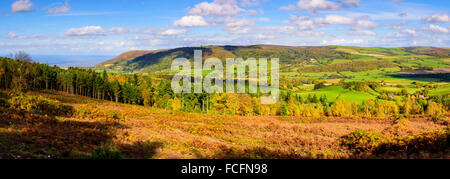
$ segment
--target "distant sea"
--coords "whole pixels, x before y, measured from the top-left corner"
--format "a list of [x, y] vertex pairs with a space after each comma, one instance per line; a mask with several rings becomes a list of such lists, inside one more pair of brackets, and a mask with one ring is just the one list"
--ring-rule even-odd
[[31, 58], [35, 61], [39, 62], [40, 63], [47, 63], [52, 66], [55, 65], [61, 67], [84, 67], [93, 66], [103, 62], [111, 59], [115, 57], [112, 55], [31, 55]]
[[114, 55], [31, 55], [32, 59], [40, 63], [47, 63], [52, 66], [56, 65], [60, 67], [87, 67], [96, 65], [103, 62], [111, 59], [115, 57]]

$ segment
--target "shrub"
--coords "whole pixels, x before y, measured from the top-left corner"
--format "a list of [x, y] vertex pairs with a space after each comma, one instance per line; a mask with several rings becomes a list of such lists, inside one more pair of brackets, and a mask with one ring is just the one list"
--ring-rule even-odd
[[373, 152], [376, 155], [388, 155], [405, 154], [410, 155], [424, 153], [439, 154], [444, 153], [442, 154], [448, 153], [449, 148], [450, 130], [446, 129], [447, 130], [438, 130], [436, 131], [423, 133], [419, 135], [413, 136], [409, 136], [401, 138], [396, 138], [389, 140], [389, 142], [384, 143], [378, 146]]
[[441, 117], [441, 116], [445, 111], [445, 110], [441, 104], [433, 102], [430, 102], [427, 107], [426, 113], [432, 117], [434, 121], [438, 121]]
[[33, 112], [34, 113], [49, 115], [62, 116], [72, 116], [74, 112], [74, 110], [73, 106], [63, 104], [56, 100], [54, 100], [41, 96], [30, 96], [19, 95], [12, 97], [9, 101], [10, 105], [10, 109], [21, 111]]
[[122, 153], [120, 151], [112, 150], [111, 148], [107, 147], [100, 147], [102, 148], [97, 148], [93, 151], [91, 153], [90, 159], [120, 159], [124, 158]]
[[342, 137], [341, 145], [346, 146], [356, 154], [360, 154], [364, 153], [372, 156], [385, 157], [403, 155], [411, 156], [412, 155], [422, 155], [424, 154], [435, 157], [437, 155], [444, 157], [448, 156], [449, 149], [450, 131], [448, 127], [447, 129], [428, 132], [413, 136], [399, 137], [388, 137], [381, 134], [368, 131], [358, 130], [346, 136]]
[[360, 154], [358, 153], [362, 153], [373, 150], [377, 146], [385, 141], [385, 139], [382, 134], [373, 132], [371, 131], [360, 130], [356, 130], [348, 135], [343, 137], [341, 143], [342, 145], [346, 146], [355, 153]]
[[287, 106], [284, 102], [283, 104], [282, 102], [280, 110], [280, 115], [285, 116], [287, 116], [288, 115]]
[[90, 119], [104, 118], [105, 119], [119, 120], [121, 121], [125, 120], [125, 119], [124, 115], [120, 112], [116, 110], [100, 110], [97, 106], [96, 104], [84, 104], [79, 107], [76, 112], [76, 116], [81, 118]]

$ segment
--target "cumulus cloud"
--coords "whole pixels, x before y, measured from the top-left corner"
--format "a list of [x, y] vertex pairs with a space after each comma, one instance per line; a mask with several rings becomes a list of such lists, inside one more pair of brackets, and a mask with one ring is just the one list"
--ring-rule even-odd
[[289, 21], [288, 24], [296, 26], [299, 30], [304, 30], [302, 31], [310, 30], [314, 30], [314, 29], [330, 25], [347, 25], [352, 26], [352, 29], [360, 30], [361, 29], [373, 29], [379, 26], [378, 25], [378, 24], [374, 22], [364, 19], [360, 19], [358, 20], [356, 19], [343, 16], [335, 15], [328, 15], [323, 18], [319, 18], [313, 19], [307, 16], [295, 17], [297, 16], [291, 16]]
[[240, 8], [237, 4], [236, 0], [215, 0], [211, 3], [207, 2], [203, 2], [199, 4], [195, 5], [195, 7], [189, 10], [189, 14], [204, 16], [234, 16], [240, 13], [245, 11], [246, 10]]
[[62, 6], [51, 8], [48, 10], [48, 13], [53, 14], [58, 14], [65, 13], [69, 12], [71, 8], [68, 1], [66, 1]]
[[287, 5], [289, 6], [283, 6], [279, 8], [279, 10], [284, 11], [292, 11], [296, 10], [296, 6], [292, 5]]
[[202, 16], [184, 16], [179, 20], [175, 21], [173, 25], [175, 26], [182, 27], [196, 27], [207, 26], [208, 24], [204, 19]]
[[382, 24], [385, 26], [390, 26], [391, 30], [392, 29], [398, 30], [403, 28], [402, 27], [408, 24], [408, 21], [404, 20], [400, 22], [392, 22]]
[[164, 29], [166, 30], [161, 30], [163, 31], [159, 32], [160, 35], [169, 36], [181, 35], [186, 33], [189, 32], [185, 29]]
[[[279, 32], [290, 34], [298, 34], [311, 33], [307, 35], [318, 35], [314, 32], [310, 31], [333, 25], [341, 25], [350, 26], [348, 34], [352, 35], [365, 36], [376, 36], [376, 33], [366, 29], [374, 29], [378, 27], [378, 24], [369, 20], [364, 18], [356, 19], [348, 17], [336, 15], [328, 15], [324, 17], [320, 18], [312, 18], [307, 16], [303, 16], [299, 17], [292, 15], [286, 25], [278, 29]], [[319, 36], [323, 34], [318, 34]]]
[[367, 41], [360, 39], [354, 39], [350, 40], [344, 39], [334, 39], [330, 41], [326, 40], [324, 40], [322, 41], [322, 45], [350, 45], [354, 44], [352, 45], [359, 44], [366, 44], [367, 42]]
[[259, 0], [239, 0], [240, 4], [243, 6], [255, 6], [259, 5]]
[[435, 33], [441, 33], [445, 34], [449, 33], [449, 29], [445, 27], [443, 27], [436, 25], [431, 24], [427, 27], [424, 27], [423, 30]]
[[45, 36], [41, 35], [32, 35], [28, 36], [24, 35], [19, 35], [13, 32], [9, 32], [8, 34], [8, 38], [13, 39], [42, 39], [46, 38]]
[[127, 29], [123, 27], [115, 27], [111, 28], [108, 32], [108, 33], [113, 34], [122, 34], [127, 32]]
[[359, 7], [358, 6], [360, 2], [360, 0], [346, 0], [345, 3], [351, 5], [355, 7]]
[[226, 22], [224, 29], [225, 30], [229, 33], [232, 34], [246, 34], [250, 32], [250, 30], [248, 27], [248, 26], [252, 26], [256, 24], [252, 21], [247, 19], [229, 18], [228, 18], [224, 21]]
[[8, 34], [8, 38], [15, 39], [15, 38], [19, 38], [22, 37], [13, 32], [9, 32]]
[[262, 34], [258, 34], [254, 36], [255, 38], [261, 40], [273, 39], [276, 37], [273, 35], [268, 35]]
[[412, 36], [418, 36], [418, 34], [416, 30], [414, 29], [400, 29], [399, 32], [405, 35]]
[[378, 24], [372, 21], [366, 20], [358, 20], [353, 26], [354, 29], [374, 29], [378, 27]]
[[32, 10], [34, 4], [29, 0], [18, 0], [14, 2], [13, 2], [11, 6], [12, 11], [13, 13], [24, 12], [28, 12]]
[[297, 8], [300, 10], [306, 10], [304, 11], [314, 12], [314, 13], [321, 10], [336, 10], [340, 9], [340, 5], [337, 3], [325, 0], [299, 0], [297, 4]]
[[292, 15], [289, 20], [288, 24], [290, 25], [286, 27], [283, 27], [287, 29], [285, 30], [291, 30], [293, 29], [289, 26], [294, 26], [298, 28], [299, 30], [303, 31], [312, 30], [322, 26], [322, 24], [319, 24], [315, 21], [306, 16], [297, 17], [293, 15]]
[[106, 31], [100, 26], [84, 26], [86, 27], [77, 28], [73, 28], [69, 29], [66, 33], [67, 36], [89, 36], [102, 35], [106, 35]]
[[128, 30], [123, 27], [114, 27], [110, 29], [105, 30], [100, 26], [87, 26], [83, 27], [77, 28], [72, 28], [67, 31], [65, 35], [70, 37], [74, 37], [93, 36], [102, 36], [119, 34], [123, 34], [129, 32]]
[[376, 36], [377, 34], [375, 32], [366, 30], [354, 30], [356, 31], [351, 31], [347, 34], [353, 35], [366, 36]]
[[342, 16], [334, 15], [329, 15], [324, 18], [325, 19], [320, 19], [316, 20], [318, 24], [319, 23], [322, 24], [339, 25], [337, 24], [344, 25], [350, 25], [355, 23], [355, 20], [352, 18]]
[[441, 14], [435, 14], [425, 19], [427, 22], [434, 23], [449, 23], [450, 21], [450, 19], [447, 13], [443, 13]]
[[252, 21], [247, 19], [245, 19], [232, 18], [227, 20], [226, 26], [232, 27], [236, 27], [251, 26], [256, 24]]
[[250, 16], [263, 15], [264, 13], [265, 12], [261, 9], [257, 10], [248, 10], [247, 9], [246, 14]]
[[291, 11], [295, 10], [306, 11], [311, 13], [315, 13], [319, 11], [336, 10], [338, 10], [344, 8], [354, 7], [358, 7], [361, 1], [362, 0], [343, 0], [339, 1], [319, 0], [299, 0], [296, 5], [292, 5], [284, 6], [280, 7], [279, 10], [284, 11]]

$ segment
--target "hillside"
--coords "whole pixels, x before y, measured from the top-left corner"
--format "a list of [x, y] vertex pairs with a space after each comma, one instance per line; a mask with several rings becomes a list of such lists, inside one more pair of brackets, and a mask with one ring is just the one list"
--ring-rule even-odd
[[342, 62], [355, 61], [380, 60], [386, 60], [390, 61], [408, 59], [415, 59], [419, 60], [429, 58], [444, 58], [449, 59], [450, 49], [446, 48], [424, 47], [390, 48], [364, 47], [347, 47], [337, 46], [315, 47], [299, 47], [287, 46], [265, 45], [252, 45], [250, 46], [221, 46], [189, 47], [152, 51], [134, 51], [126, 52], [110, 60], [104, 62], [95, 66], [95, 69], [101, 70], [102, 69], [123, 71], [144, 72], [155, 72], [169, 69], [173, 59], [181, 57], [192, 59], [194, 50], [199, 49], [203, 49], [204, 58], [213, 57], [217, 57], [223, 60], [227, 58], [234, 58], [238, 57], [247, 58], [251, 57], [258, 58], [280, 58], [280, 62], [282, 67], [289, 67], [291, 69], [294, 67], [303, 67], [311, 65], [319, 65], [334, 64]]
[[[168, 111], [163, 109], [121, 104], [47, 90], [27, 93], [26, 99], [37, 99], [43, 102], [49, 102], [70, 107], [70, 114], [46, 115], [22, 109], [0, 106], [0, 158], [15, 159], [31, 158], [56, 159], [88, 158], [97, 159], [115, 159], [119, 158], [142, 159], [154, 158], [159, 159], [175, 158], [188, 159], [196, 158], [229, 159], [278, 159], [282, 158], [299, 159], [322, 158], [374, 158], [378, 151], [370, 145], [381, 145], [380, 149], [386, 152], [376, 158], [405, 158], [405, 151], [408, 151], [408, 158], [448, 158], [448, 147], [443, 146], [441, 141], [446, 140], [449, 134], [445, 125], [434, 122], [427, 117], [416, 117], [396, 123], [388, 119], [367, 119], [362, 121], [354, 118], [332, 118], [325, 120], [304, 117], [284, 118], [279, 116], [267, 117], [254, 117], [222, 116]], [[6, 94], [0, 91], [0, 100], [5, 100]], [[364, 137], [372, 137], [369, 141]], [[359, 153], [364, 150], [364, 155]], [[360, 143], [367, 141], [371, 143]], [[353, 148], [358, 149], [357, 153]]]

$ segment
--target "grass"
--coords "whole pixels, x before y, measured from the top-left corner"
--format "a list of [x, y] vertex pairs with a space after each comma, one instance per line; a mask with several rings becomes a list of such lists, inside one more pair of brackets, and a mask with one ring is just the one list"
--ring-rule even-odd
[[327, 96], [327, 99], [331, 102], [337, 101], [337, 100], [341, 93], [347, 92], [349, 91], [345, 89], [340, 86], [332, 86], [328, 87], [322, 88], [318, 90], [309, 91], [305, 92], [297, 93], [297, 95], [301, 95], [303, 99], [306, 99], [310, 94], [311, 96], [315, 95], [318, 97], [325, 96], [323, 95]]
[[363, 92], [359, 92], [351, 91], [352, 92], [347, 92], [343, 93], [340, 95], [338, 100], [343, 99], [348, 100], [346, 101], [361, 103], [370, 99], [376, 99], [376, 96], [372, 95], [368, 93]]
[[[377, 97], [372, 94], [366, 92], [362, 92], [352, 91], [345, 89], [341, 86], [330, 86], [328, 87], [322, 88], [318, 90], [313, 90], [304, 92], [296, 93], [296, 95], [301, 95], [303, 99], [307, 99], [308, 95], [314, 96], [315, 94], [317, 97], [326, 96], [329, 102], [335, 102], [343, 98], [348, 101], [353, 102], [361, 103], [366, 100], [370, 99], [374, 99]], [[371, 93], [375, 93], [377, 92], [373, 92]]]
[[450, 84], [444, 83], [446, 84], [442, 84], [437, 87], [437, 88], [430, 91], [429, 94], [433, 96], [440, 95], [449, 95], [450, 93]]

